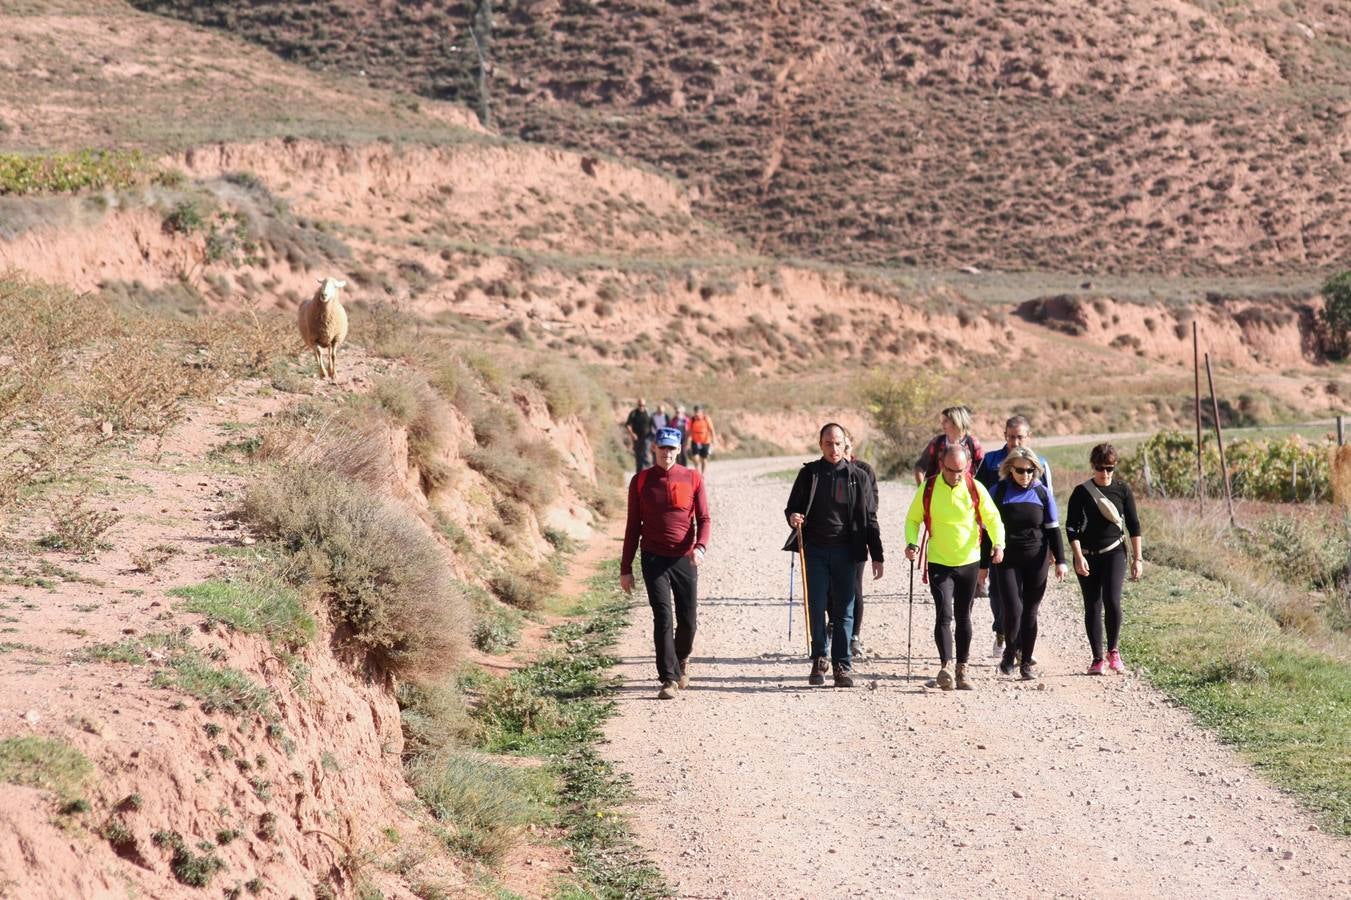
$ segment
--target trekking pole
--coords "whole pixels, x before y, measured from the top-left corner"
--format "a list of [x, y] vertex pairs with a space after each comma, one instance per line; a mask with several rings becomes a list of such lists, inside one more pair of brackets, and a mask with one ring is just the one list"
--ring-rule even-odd
[[794, 586], [796, 575], [795, 569], [796, 565], [796, 555], [790, 555], [790, 582], [788, 604], [788, 639], [791, 643], [792, 637], [793, 618]]
[[909, 593], [909, 608], [907, 630], [907, 682], [911, 681], [911, 660], [914, 592], [914, 583], [915, 561], [911, 559], [910, 564]]
[[796, 530], [798, 549], [798, 554], [800, 558], [803, 590], [804, 620], [805, 630], [809, 657], [812, 651], [812, 633], [810, 617], [809, 596], [804, 544], [801, 526], [799, 525]]

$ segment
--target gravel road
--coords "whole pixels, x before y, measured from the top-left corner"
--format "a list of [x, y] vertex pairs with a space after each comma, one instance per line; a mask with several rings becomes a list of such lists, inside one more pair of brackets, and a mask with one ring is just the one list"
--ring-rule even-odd
[[[700, 618], [689, 687], [676, 701], [656, 701], [650, 616], [639, 583], [634, 617], [620, 644], [621, 706], [609, 725], [606, 755], [632, 776], [636, 799], [629, 809], [636, 834], [681, 897], [822, 897], [947, 896], [1180, 897], [1351, 896], [1351, 842], [1318, 831], [1313, 819], [1193, 723], [1191, 717], [1135, 676], [1089, 677], [1077, 587], [1070, 578], [1043, 602], [1037, 658], [1044, 678], [1032, 686], [999, 677], [989, 657], [989, 612], [976, 600], [975, 691], [946, 693], [921, 687], [938, 665], [932, 638], [933, 608], [916, 577], [914, 681], [905, 679], [907, 565], [900, 522], [913, 489], [892, 483], [882, 488], [883, 541], [888, 554], [885, 578], [870, 584], [862, 638], [878, 656], [856, 664], [857, 688], [810, 688], [799, 614], [791, 644], [787, 638], [788, 555], [778, 550], [787, 532], [781, 512], [791, 483], [772, 474], [795, 466], [799, 460], [715, 461], [708, 473], [714, 528], [713, 545], [701, 571]], [[1129, 633], [1122, 644], [1129, 664]]]

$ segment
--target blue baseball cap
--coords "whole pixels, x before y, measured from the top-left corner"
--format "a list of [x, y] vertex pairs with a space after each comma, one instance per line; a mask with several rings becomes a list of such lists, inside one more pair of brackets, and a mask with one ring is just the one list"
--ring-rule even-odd
[[679, 448], [682, 443], [680, 430], [675, 428], [660, 428], [657, 433], [655, 442], [657, 447]]

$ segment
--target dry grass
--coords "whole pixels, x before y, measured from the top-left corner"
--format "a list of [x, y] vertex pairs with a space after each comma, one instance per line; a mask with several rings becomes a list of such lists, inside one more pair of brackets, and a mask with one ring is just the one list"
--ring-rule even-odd
[[240, 516], [261, 533], [279, 541], [296, 556], [298, 573], [322, 586], [334, 618], [341, 626], [338, 637], [361, 649], [378, 667], [405, 675], [447, 672], [461, 658], [471, 617], [468, 605], [453, 577], [444, 552], [424, 524], [412, 514], [362, 486], [314, 465], [288, 464], [264, 474], [248, 488]]

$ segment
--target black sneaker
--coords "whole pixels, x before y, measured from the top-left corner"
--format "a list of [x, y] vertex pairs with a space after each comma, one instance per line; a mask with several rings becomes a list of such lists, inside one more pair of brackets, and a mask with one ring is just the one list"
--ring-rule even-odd
[[1010, 676], [1013, 674], [1015, 667], [1014, 661], [1005, 656], [998, 664], [998, 669], [1001, 675]]
[[850, 670], [838, 665], [833, 665], [833, 678], [835, 687], [850, 688], [854, 686], [854, 682]]
[[1033, 666], [1024, 664], [1025, 665], [1020, 666], [1020, 678], [1024, 681], [1030, 681], [1034, 680], [1038, 677], [1035, 672]]
[[825, 682], [825, 674], [828, 669], [828, 664], [825, 657], [813, 659], [811, 674], [809, 676], [809, 684], [815, 686], [822, 686]]

